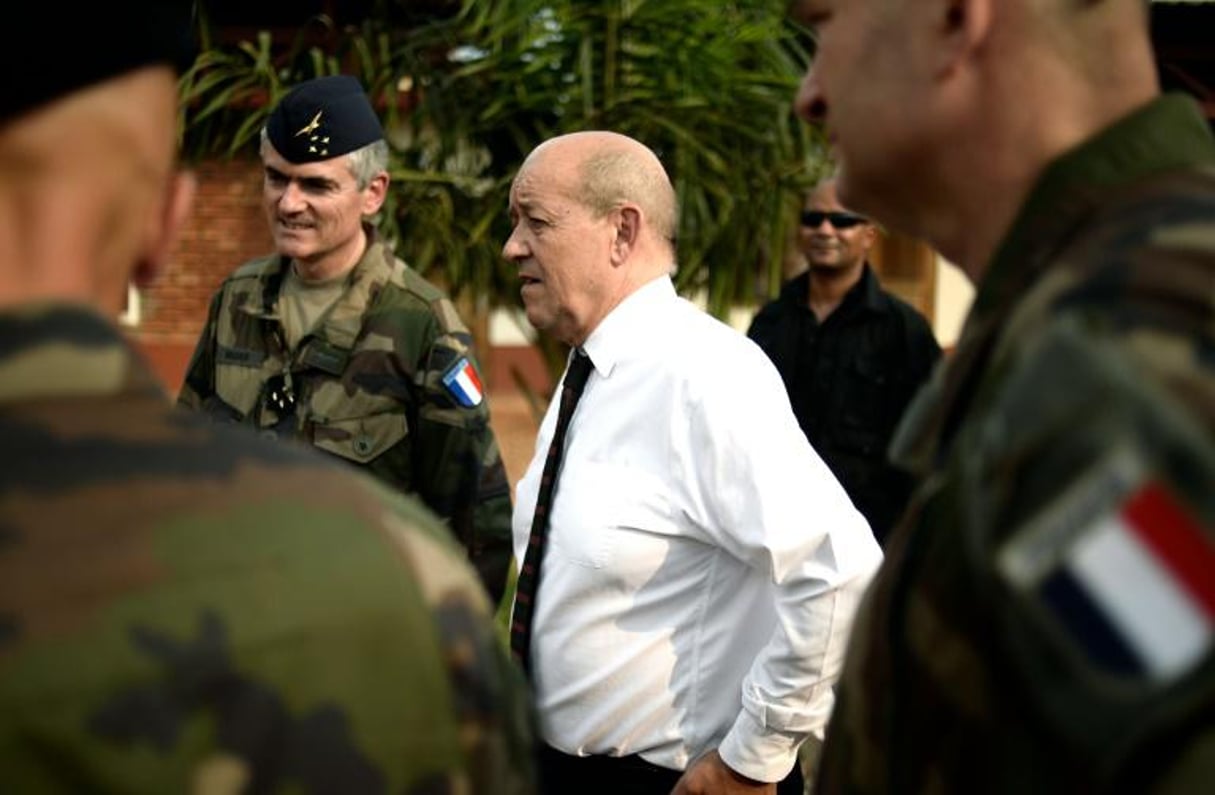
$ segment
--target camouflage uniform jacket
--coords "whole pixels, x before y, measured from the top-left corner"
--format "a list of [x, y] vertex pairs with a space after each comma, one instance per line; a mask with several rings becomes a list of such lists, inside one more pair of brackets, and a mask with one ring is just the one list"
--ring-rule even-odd
[[1215, 574], [1215, 144], [1205, 122], [1187, 98], [1163, 96], [1050, 165], [1039, 180], [984, 278], [955, 353], [912, 406], [895, 440], [895, 454], [921, 472], [920, 486], [887, 548], [887, 558], [858, 615], [820, 768], [819, 793], [935, 792], [1050, 793], [1206, 791], [1215, 779]]
[[308, 450], [260, 439], [246, 429], [217, 426], [173, 407], [169, 396], [111, 323], [76, 307], [48, 306], [0, 313], [0, 777], [0, 791], [18, 793], [77, 792], [533, 792], [530, 753], [532, 730], [520, 677], [504, 651], [482, 588], [442, 524], [416, 502]]
[[[204, 412], [217, 420], [239, 422], [306, 442], [367, 471], [399, 491], [415, 494], [451, 525], [495, 603], [503, 595], [510, 559], [510, 491], [483, 395], [460, 386], [480, 379], [468, 332], [448, 298], [395, 256], [368, 228], [370, 243], [342, 297], [293, 351], [286, 348], [278, 310], [279, 291], [289, 263], [279, 255], [254, 260], [237, 269], [216, 293], [178, 398], [179, 405]], [[280, 409], [273, 400], [286, 389], [293, 393], [295, 408]]]

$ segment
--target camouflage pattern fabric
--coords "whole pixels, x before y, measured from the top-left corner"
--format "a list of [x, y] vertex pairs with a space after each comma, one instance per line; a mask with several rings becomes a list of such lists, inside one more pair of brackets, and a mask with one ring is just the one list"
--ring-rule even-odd
[[497, 633], [484, 591], [443, 524], [421, 505], [312, 451], [261, 439], [244, 428], [217, 426], [172, 406], [171, 399], [111, 324], [81, 309], [51, 306], [0, 314], [0, 727], [0, 791], [15, 793], [78, 792], [524, 793], [534, 791], [531, 764], [532, 723], [523, 685]]
[[[243, 423], [283, 437], [303, 441], [371, 474], [400, 492], [415, 495], [447, 522], [466, 549], [494, 603], [502, 599], [512, 552], [510, 536], [510, 490], [483, 394], [474, 406], [462, 403], [444, 381], [465, 364], [480, 378], [470, 335], [449, 299], [406, 265], [368, 227], [371, 243], [352, 273], [350, 287], [293, 353], [285, 346], [277, 300], [287, 263], [280, 255], [257, 259], [237, 269], [216, 292], [177, 403], [220, 420]], [[282, 407], [274, 399], [289, 390], [295, 405]]]
[[[985, 277], [953, 357], [911, 408], [895, 442], [896, 454], [923, 477], [858, 617], [821, 761], [816, 793], [989, 793], [1200, 792], [1215, 782], [1215, 656], [1212, 645], [1215, 544], [1215, 145], [1205, 122], [1188, 99], [1165, 96], [1056, 162], [1043, 175]], [[1170, 620], [1181, 607], [1192, 607], [1193, 624]], [[1147, 545], [1171, 534], [1178, 544]], [[1165, 591], [1180, 601], [1153, 601]]]

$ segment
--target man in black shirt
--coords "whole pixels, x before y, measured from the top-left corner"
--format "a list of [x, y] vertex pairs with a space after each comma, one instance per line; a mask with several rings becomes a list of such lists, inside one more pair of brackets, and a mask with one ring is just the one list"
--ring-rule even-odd
[[910, 496], [911, 480], [890, 464], [885, 451], [904, 410], [941, 355], [940, 348], [925, 318], [908, 304], [883, 289], [866, 258], [878, 232], [868, 219], [848, 211], [838, 202], [834, 180], [828, 178], [806, 196], [797, 240], [810, 268], [784, 285], [779, 297], [759, 310], [747, 333], [773, 360], [783, 379], [801, 428], [868, 520], [878, 541], [882, 542]]

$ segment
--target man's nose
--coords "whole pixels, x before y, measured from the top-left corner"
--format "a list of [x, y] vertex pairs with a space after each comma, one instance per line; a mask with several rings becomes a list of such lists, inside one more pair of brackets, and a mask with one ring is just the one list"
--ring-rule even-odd
[[518, 225], [512, 229], [510, 236], [505, 241], [502, 251], [503, 257], [509, 261], [516, 262], [526, 257], [528, 252], [527, 247], [519, 240], [518, 229]]
[[285, 212], [290, 212], [302, 210], [306, 204], [303, 192], [295, 181], [288, 181], [281, 190], [278, 200], [278, 204], [280, 209]]

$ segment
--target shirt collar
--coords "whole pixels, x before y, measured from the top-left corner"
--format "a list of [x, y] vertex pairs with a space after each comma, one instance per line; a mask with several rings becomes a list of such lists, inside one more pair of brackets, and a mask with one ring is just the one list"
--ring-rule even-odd
[[879, 283], [867, 260], [863, 265], [862, 273], [858, 281], [847, 293], [842, 304], [847, 304], [853, 301], [857, 302], [858, 308], [864, 308], [874, 312], [880, 312], [885, 306], [886, 302], [881, 290]]
[[[881, 312], [886, 308], [887, 303], [879, 282], [868, 261], [863, 264], [860, 278], [846, 293], [840, 304], [840, 308], [854, 306], [876, 312]], [[808, 300], [810, 271], [805, 270], [787, 282], [781, 290], [782, 297], [809, 312]]]
[[645, 338], [653, 333], [661, 314], [661, 305], [678, 297], [669, 276], [663, 275], [648, 282], [629, 295], [608, 314], [591, 333], [582, 346], [600, 376], [605, 378], [609, 377], [617, 362], [621, 361], [645, 343]]

